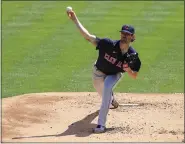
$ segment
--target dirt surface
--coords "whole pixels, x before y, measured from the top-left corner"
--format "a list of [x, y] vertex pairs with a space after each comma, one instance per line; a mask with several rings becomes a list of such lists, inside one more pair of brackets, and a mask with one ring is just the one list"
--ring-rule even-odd
[[49, 93], [44, 93], [28, 94], [2, 99], [2, 141], [5, 142], [180, 142], [184, 141], [184, 94], [138, 94], [116, 93], [116, 98], [121, 105], [116, 109], [110, 109], [109, 112], [106, 125], [107, 129], [107, 133], [97, 134], [93, 134], [92, 130], [96, 125], [98, 117], [98, 112], [101, 102], [101, 98], [95, 93], [86, 92], [76, 93], [56, 93], [53, 92]]

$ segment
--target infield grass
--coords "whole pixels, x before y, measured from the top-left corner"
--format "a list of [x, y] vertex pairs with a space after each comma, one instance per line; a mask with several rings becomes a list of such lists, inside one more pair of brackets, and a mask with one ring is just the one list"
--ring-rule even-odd
[[116, 92], [149, 93], [173, 93], [175, 92], [184, 93], [184, 1], [179, 2], [167, 1], [161, 2], [157, 1], [145, 2], [133, 1], [129, 2], [113, 1], [79, 1], [75, 2], [49, 1], [22, 1], [11, 2], [3, 1], [2, 4], [2, 97], [14, 96], [19, 94], [41, 92], [60, 92], [69, 91], [73, 92], [84, 91], [95, 91], [91, 82], [92, 70], [92, 66], [97, 57], [97, 52], [94, 47], [83, 38], [78, 31], [75, 26], [68, 18], [65, 11], [67, 6], [72, 6], [76, 12], [79, 19], [84, 26], [91, 33], [101, 37], [108, 37], [114, 39], [119, 39], [119, 30], [123, 24], [132, 24], [136, 30], [136, 40], [132, 46], [138, 51], [142, 62], [142, 66], [137, 80], [132, 80], [126, 73], [115, 89]]

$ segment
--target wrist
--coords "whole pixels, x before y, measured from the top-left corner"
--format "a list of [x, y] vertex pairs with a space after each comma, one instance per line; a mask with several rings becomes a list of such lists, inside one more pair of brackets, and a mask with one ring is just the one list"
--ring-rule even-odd
[[76, 16], [73, 20], [74, 23], [78, 24], [79, 22], [78, 18]]
[[130, 67], [128, 67], [128, 71], [126, 72], [132, 73], [132, 71]]

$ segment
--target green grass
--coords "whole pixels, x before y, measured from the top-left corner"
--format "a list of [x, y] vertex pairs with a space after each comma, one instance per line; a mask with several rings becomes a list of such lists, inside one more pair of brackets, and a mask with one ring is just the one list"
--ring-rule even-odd
[[149, 2], [133, 2], [109, 1], [105, 2], [101, 1], [79, 1], [75, 2], [49, 1], [41, 1], [9, 2], [3, 1], [2, 4], [2, 97], [14, 96], [19, 94], [40, 92], [69, 91], [95, 91], [92, 85], [91, 79], [92, 71], [92, 66], [97, 57], [97, 52], [93, 46], [82, 38], [75, 26], [68, 18], [65, 11], [66, 7], [70, 5], [74, 8], [79, 19], [89, 32], [100, 37], [109, 37], [113, 39], [119, 39], [119, 30], [123, 24], [131, 24], [135, 26], [136, 30], [136, 40], [133, 45], [140, 55], [142, 66], [137, 80], [132, 80], [126, 73], [114, 91], [120, 92], [161, 93], [184, 92], [184, 2], [174, 2], [170, 1], [166, 2], [153, 1]]

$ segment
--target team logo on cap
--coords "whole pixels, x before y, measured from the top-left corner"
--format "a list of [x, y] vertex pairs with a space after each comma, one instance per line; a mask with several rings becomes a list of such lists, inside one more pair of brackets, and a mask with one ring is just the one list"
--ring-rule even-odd
[[125, 29], [129, 29], [129, 27], [127, 26], [125, 26]]

